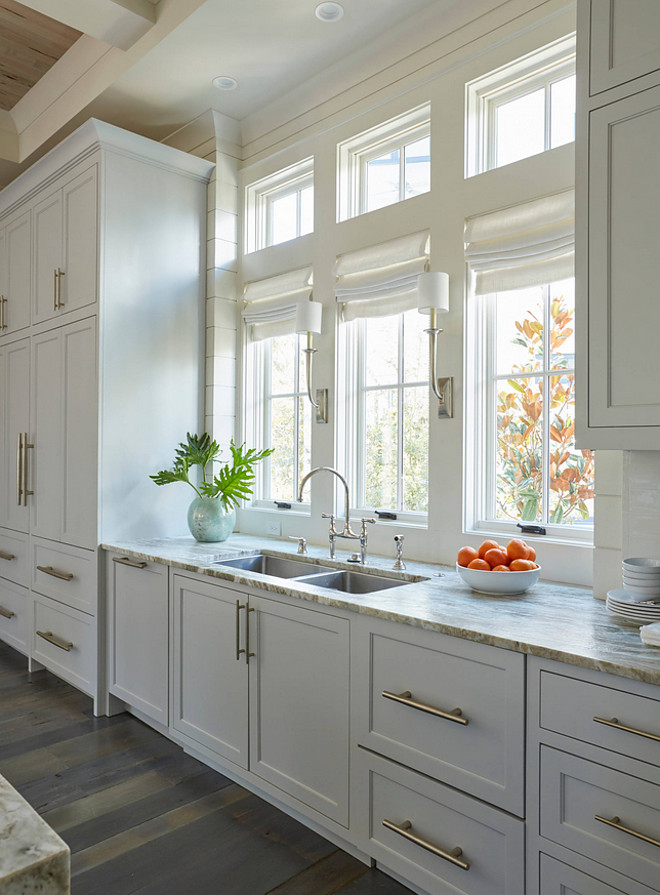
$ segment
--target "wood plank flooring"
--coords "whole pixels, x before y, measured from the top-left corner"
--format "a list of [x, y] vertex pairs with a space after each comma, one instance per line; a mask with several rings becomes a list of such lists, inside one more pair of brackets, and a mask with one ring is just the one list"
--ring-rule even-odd
[[410, 891], [379, 871], [369, 868], [283, 813], [186, 754], [180, 748], [127, 713], [110, 718], [94, 718], [90, 699], [46, 671], [28, 675], [25, 658], [0, 642], [0, 772], [68, 843], [72, 854], [72, 895], [295, 895], [411, 895]]

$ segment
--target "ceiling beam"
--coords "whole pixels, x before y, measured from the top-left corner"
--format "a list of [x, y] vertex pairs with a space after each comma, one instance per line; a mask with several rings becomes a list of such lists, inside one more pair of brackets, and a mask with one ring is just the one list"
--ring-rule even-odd
[[156, 20], [155, 5], [149, 0], [20, 0], [23, 4], [99, 40], [123, 50], [127, 50], [152, 27]]

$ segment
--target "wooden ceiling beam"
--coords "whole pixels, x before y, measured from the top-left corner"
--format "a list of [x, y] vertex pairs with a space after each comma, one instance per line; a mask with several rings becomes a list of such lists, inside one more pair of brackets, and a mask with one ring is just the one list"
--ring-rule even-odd
[[38, 12], [56, 18], [67, 25], [111, 45], [124, 50], [128, 49], [156, 23], [156, 12], [154, 3], [149, 0], [22, 0], [23, 4]]

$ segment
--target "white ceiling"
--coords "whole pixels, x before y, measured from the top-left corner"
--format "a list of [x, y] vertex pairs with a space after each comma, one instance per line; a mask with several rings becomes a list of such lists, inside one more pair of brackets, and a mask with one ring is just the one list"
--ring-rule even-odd
[[[354, 64], [360, 54], [387, 48], [383, 65], [393, 61], [392, 48], [400, 45], [405, 53], [406, 42], [393, 41], [419, 30], [418, 39], [423, 45], [424, 29], [432, 21], [435, 30], [449, 12], [472, 18], [503, 0], [341, 0], [346, 14], [336, 23], [323, 23], [315, 17], [316, 0], [162, 0], [55, 0], [21, 0], [36, 9], [47, 3], [50, 16], [74, 26], [86, 15], [87, 32], [10, 113], [0, 113], [0, 187], [4, 185], [75, 127], [91, 115], [161, 140], [212, 108], [240, 121], [266, 108], [276, 99], [312, 79], [318, 80], [325, 70], [336, 74], [338, 62], [349, 57]], [[210, 82], [217, 75], [229, 75], [239, 82], [237, 90], [220, 93]], [[113, 30], [107, 23], [109, 10], [117, 10], [123, 37], [111, 44]], [[129, 13], [141, 27], [126, 39], [125, 16]], [[97, 13], [96, 36], [91, 36], [90, 8]]]

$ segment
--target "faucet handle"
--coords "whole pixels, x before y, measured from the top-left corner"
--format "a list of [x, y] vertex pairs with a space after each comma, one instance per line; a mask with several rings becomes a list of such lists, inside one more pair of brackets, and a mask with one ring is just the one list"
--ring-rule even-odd
[[403, 549], [404, 535], [395, 535], [394, 539], [396, 547], [396, 560], [393, 566], [393, 569], [398, 570], [405, 570], [406, 566], [403, 560]]
[[362, 518], [361, 521], [362, 525], [361, 528], [361, 532], [362, 536], [366, 536], [366, 524], [375, 524], [377, 520], [373, 518]]
[[305, 537], [299, 536], [288, 536], [288, 539], [298, 541], [298, 548], [297, 553], [307, 555], [307, 542]]

